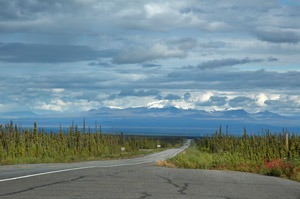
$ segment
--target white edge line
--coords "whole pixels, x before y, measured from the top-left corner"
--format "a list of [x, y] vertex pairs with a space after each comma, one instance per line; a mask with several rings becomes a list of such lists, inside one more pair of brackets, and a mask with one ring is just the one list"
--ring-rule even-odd
[[16, 177], [4, 179], [1, 179], [0, 182], [15, 180], [20, 179], [32, 177], [44, 175], [50, 174], [63, 172], [68, 171], [77, 170], [81, 169], [92, 168], [96, 166], [88, 166], [90, 167], [85, 167], [75, 168], [67, 169], [52, 171], [40, 173], [27, 175], [23, 176]]
[[1, 179], [0, 182], [10, 181], [15, 180], [27, 178], [38, 176], [50, 174], [58, 173], [62, 172], [78, 170], [92, 168], [104, 168], [111, 167], [126, 166], [133, 165], [144, 164], [154, 162], [153, 160], [149, 161], [141, 162], [125, 164], [115, 165], [99, 166], [95, 166], [83, 167], [67, 169], [52, 171], [40, 173], [33, 174], [22, 176], [10, 178], [5, 179]]

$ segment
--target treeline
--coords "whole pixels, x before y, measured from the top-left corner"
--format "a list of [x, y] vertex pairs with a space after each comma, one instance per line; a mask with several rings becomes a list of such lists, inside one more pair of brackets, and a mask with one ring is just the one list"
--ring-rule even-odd
[[276, 159], [292, 159], [300, 157], [300, 136], [293, 133], [292, 134], [286, 131], [279, 133], [271, 133], [268, 129], [260, 135], [250, 134], [252, 135], [247, 134], [246, 128], [244, 129], [244, 133], [242, 137], [229, 136], [228, 133], [223, 134], [221, 126], [218, 133], [218, 131], [210, 137], [206, 137], [201, 139], [197, 139], [195, 140], [200, 150], [215, 153], [225, 152], [230, 153], [237, 153], [244, 158], [248, 160], [253, 160], [257, 162], [261, 163], [265, 161], [270, 161]]
[[[183, 139], [173, 139], [171, 143], [170, 140], [163, 140], [144, 137], [130, 136], [126, 136], [121, 132], [120, 134], [116, 133], [112, 134], [108, 132], [103, 133], [101, 127], [95, 126], [95, 130], [93, 132], [90, 127], [86, 130], [85, 123], [83, 128], [79, 129], [77, 125], [72, 124], [65, 133], [60, 125], [60, 132], [47, 132], [42, 128], [38, 128], [36, 123], [34, 123], [34, 127], [30, 129], [22, 129], [16, 125], [15, 126], [11, 120], [10, 124], [0, 125], [0, 164], [4, 164], [48, 162], [64, 162], [102, 158], [107, 158], [129, 154], [129, 155], [136, 154], [141, 149], [155, 149], [159, 143], [162, 147], [170, 147], [183, 142]], [[120, 150], [122, 146], [126, 149], [124, 151]]]

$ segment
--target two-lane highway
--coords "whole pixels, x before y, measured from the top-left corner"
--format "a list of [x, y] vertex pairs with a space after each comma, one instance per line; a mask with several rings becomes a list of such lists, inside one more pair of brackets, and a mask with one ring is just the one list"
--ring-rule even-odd
[[224, 198], [237, 199], [260, 198], [258, 199], [273, 198], [283, 199], [288, 198], [293, 198], [300, 199], [300, 183], [278, 178], [246, 173], [222, 171], [174, 169], [153, 166], [154, 162], [174, 155], [185, 149], [187, 145], [179, 149], [173, 149], [143, 157], [133, 159], [119, 160], [86, 162], [65, 164], [22, 165], [0, 167], [0, 198], [57, 198], [104, 198], [125, 199], [129, 198], [134, 199], [148, 199], [155, 198], [159, 199], [178, 198], [201, 198], [220, 199]]
[[191, 140], [188, 140], [182, 147], [174, 149], [167, 150], [141, 157], [129, 159], [108, 160], [102, 161], [92, 161], [71, 163], [49, 164], [40, 164], [22, 165], [0, 166], [0, 182], [8, 181], [37, 176], [70, 171], [77, 170], [93, 168], [113, 167], [135, 165], [149, 163], [154, 163], [158, 161], [167, 159], [174, 156], [179, 153], [186, 149], [190, 144]]

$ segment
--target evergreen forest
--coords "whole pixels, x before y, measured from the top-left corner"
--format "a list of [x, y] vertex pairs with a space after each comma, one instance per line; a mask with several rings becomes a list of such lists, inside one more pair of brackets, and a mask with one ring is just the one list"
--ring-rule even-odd
[[[183, 138], [173, 137], [146, 137], [133, 135], [131, 136], [127, 136], [123, 133], [116, 133], [102, 132], [101, 125], [98, 129], [96, 121], [94, 131], [90, 127], [86, 128], [84, 120], [83, 129], [79, 129], [77, 125], [72, 124], [65, 133], [61, 126], [59, 132], [47, 132], [42, 128], [38, 128], [36, 123], [34, 123], [33, 128], [27, 129], [29, 128], [24, 129], [15, 125], [14, 125], [12, 121], [8, 124], [0, 125], [0, 165], [15, 164], [41, 163], [58, 162], [64, 162], [105, 159], [133, 157], [161, 150], [164, 148], [173, 147], [183, 144]], [[161, 149], [157, 149], [157, 145], [161, 145]]]

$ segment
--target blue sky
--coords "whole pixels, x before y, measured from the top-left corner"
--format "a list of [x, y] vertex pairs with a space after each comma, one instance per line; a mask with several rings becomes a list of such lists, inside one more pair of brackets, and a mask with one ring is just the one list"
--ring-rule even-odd
[[257, 0], [245, 1], [230, 0], [224, 1], [208, 0], [198, 1], [194, 0], [184, 1], [125, 1], [67, 0], [63, 1], [53, 0], [44, 1], [30, 0], [0, 0], [0, 112], [31, 111], [38, 113], [63, 112], [79, 112], [94, 108], [109, 107], [125, 108], [130, 107], [160, 107], [173, 106], [186, 109], [190, 108], [210, 111], [219, 110], [244, 109], [249, 112], [270, 111], [286, 115], [299, 115], [300, 107], [300, 13], [300, 0], [270, 1], [261, 1]]

